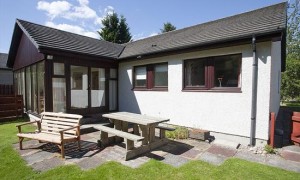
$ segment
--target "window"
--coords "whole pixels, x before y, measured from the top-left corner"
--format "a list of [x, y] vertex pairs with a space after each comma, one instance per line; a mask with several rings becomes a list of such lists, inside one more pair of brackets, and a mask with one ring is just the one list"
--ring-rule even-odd
[[141, 90], [167, 90], [168, 86], [168, 64], [166, 63], [162, 63], [160, 64], [153, 64], [141, 66], [134, 67], [134, 76], [133, 74], [134, 80], [134, 89], [136, 90], [140, 89]]
[[53, 63], [53, 74], [56, 75], [64, 75], [64, 63]]
[[146, 72], [147, 74], [146, 66], [141, 66], [143, 67], [136, 67], [135, 70], [135, 87], [146, 87], [146, 80], [147, 75]]
[[234, 55], [228, 55], [224, 56], [210, 57], [198, 59], [186, 60], [184, 63], [184, 90], [219, 90], [223, 91], [240, 90], [240, 78], [241, 58], [241, 54], [236, 54]]

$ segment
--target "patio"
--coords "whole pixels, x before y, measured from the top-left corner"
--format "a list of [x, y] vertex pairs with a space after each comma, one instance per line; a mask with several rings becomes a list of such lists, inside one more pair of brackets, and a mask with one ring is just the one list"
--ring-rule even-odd
[[216, 143], [210, 144], [208, 142], [198, 141], [190, 139], [182, 140], [169, 140], [169, 143], [150, 152], [137, 157], [137, 158], [126, 161], [124, 159], [125, 153], [124, 148], [125, 144], [114, 144], [111, 146], [104, 148], [99, 147], [98, 143], [100, 132], [96, 130], [88, 129], [82, 132], [81, 140], [82, 150], [78, 152], [76, 143], [71, 143], [66, 145], [66, 159], [62, 160], [60, 157], [60, 150], [57, 146], [47, 143], [40, 143], [35, 140], [31, 140], [24, 142], [24, 150], [19, 150], [17, 143], [13, 145], [14, 149], [19, 152], [22, 158], [26, 161], [28, 166], [30, 166], [37, 171], [46, 171], [58, 166], [74, 164], [79, 166], [83, 170], [88, 170], [93, 169], [109, 161], [115, 161], [132, 168], [137, 168], [153, 159], [157, 160], [163, 163], [168, 164], [174, 167], [179, 167], [192, 160], [201, 160], [216, 165], [220, 165], [229, 158], [234, 157], [264, 164], [280, 168], [297, 172], [300, 172], [300, 162], [287, 160], [277, 155], [273, 154], [253, 153], [258, 149], [250, 149], [246, 147], [235, 148]]

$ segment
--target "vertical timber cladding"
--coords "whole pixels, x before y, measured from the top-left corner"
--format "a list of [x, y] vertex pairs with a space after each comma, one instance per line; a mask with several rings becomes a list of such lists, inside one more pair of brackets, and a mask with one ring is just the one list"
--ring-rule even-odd
[[13, 70], [16, 70], [24, 67], [35, 63], [39, 61], [44, 59], [44, 55], [43, 54], [38, 52], [38, 50], [25, 34], [23, 33], [21, 38], [19, 46], [17, 51], [16, 58], [14, 63]]
[[[46, 104], [46, 109], [53, 111], [53, 105], [52, 101], [53, 97], [52, 86], [52, 78], [54, 77], [53, 72], [53, 62], [58, 63], [65, 63], [66, 92], [66, 112], [70, 113], [85, 114], [94, 113], [98, 113], [102, 111], [105, 112], [109, 111], [109, 84], [110, 70], [111, 68], [118, 69], [118, 62], [112, 59], [92, 57], [87, 55], [69, 54], [71, 53], [59, 52], [52, 52], [53, 58], [52, 60], [47, 59], [46, 61], [47, 63], [45, 71], [47, 73], [47, 77], [44, 80], [48, 82], [44, 85], [48, 87], [46, 87], [46, 94], [48, 94], [45, 101], [49, 103]], [[70, 76], [71, 78], [71, 72], [70, 70], [71, 66], [81, 66], [88, 67], [88, 71], [90, 75], [91, 68], [105, 68], [105, 107], [91, 107], [91, 101], [90, 98], [88, 104], [89, 104], [88, 108], [78, 109], [71, 109], [71, 87], [70, 82], [71, 84]], [[88, 82], [91, 85], [91, 78], [89, 75]], [[89, 99], [91, 96], [89, 91], [89, 93]]]

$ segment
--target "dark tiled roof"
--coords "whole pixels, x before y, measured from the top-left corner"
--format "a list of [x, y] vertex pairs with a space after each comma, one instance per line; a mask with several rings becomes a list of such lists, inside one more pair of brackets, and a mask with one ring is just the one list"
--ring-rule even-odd
[[216, 43], [248, 37], [255, 35], [265, 34], [284, 31], [286, 27], [286, 2], [278, 4], [237, 15], [217, 20], [170, 32], [129, 43], [127, 43], [124, 50], [119, 58], [121, 59], [125, 58], [157, 53], [198, 46], [212, 43]]
[[68, 52], [72, 52], [89, 55], [98, 56], [109, 58], [117, 58], [125, 47], [122, 45], [116, 44], [109, 42], [88, 37], [60, 30], [44, 26], [17, 19], [17, 23], [24, 33], [26, 33], [33, 42], [38, 49], [48, 49], [64, 51]]
[[8, 54], [4, 53], [0, 53], [0, 69], [11, 69], [7, 67], [7, 64]]

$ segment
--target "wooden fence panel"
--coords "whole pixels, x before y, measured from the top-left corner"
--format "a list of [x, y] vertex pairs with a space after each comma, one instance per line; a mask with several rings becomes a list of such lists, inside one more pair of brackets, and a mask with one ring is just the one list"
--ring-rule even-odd
[[0, 98], [0, 120], [17, 117], [19, 117], [23, 116], [23, 96], [21, 95], [1, 95]]
[[13, 95], [14, 93], [14, 86], [12, 85], [0, 84], [0, 95]]

